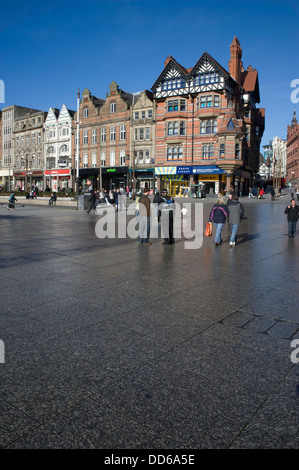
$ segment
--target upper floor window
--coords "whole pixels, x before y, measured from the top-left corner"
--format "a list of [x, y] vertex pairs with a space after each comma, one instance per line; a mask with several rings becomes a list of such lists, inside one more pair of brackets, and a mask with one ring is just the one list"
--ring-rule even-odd
[[83, 144], [88, 144], [88, 132], [89, 131], [85, 130], [83, 132]]
[[167, 151], [167, 160], [170, 161], [177, 161], [177, 160], [181, 161], [183, 158], [183, 147], [181, 146], [168, 146]]
[[207, 84], [218, 83], [220, 80], [220, 76], [218, 72], [210, 72], [208, 73], [203, 73], [198, 75], [194, 77], [194, 84], [195, 86]]
[[179, 78], [177, 78], [166, 80], [162, 83], [162, 89], [163, 91], [168, 90], [178, 89], [185, 88], [186, 84], [185, 79], [181, 77]]
[[220, 102], [219, 97], [219, 95], [202, 95], [204, 96], [200, 96], [197, 100], [197, 109], [202, 108], [219, 107]]
[[240, 144], [237, 143], [235, 146], [235, 157], [236, 159], [240, 159]]
[[113, 142], [116, 140], [116, 130], [115, 126], [111, 126], [113, 127], [110, 127], [110, 141]]
[[232, 120], [231, 118], [227, 125], [227, 130], [231, 131], [234, 130], [234, 125]]
[[203, 134], [209, 134], [216, 133], [217, 131], [217, 120], [202, 120], [200, 126], [200, 133]]
[[101, 141], [102, 143], [106, 142], [106, 128], [102, 127], [104, 128], [101, 128]]
[[83, 112], [83, 116], [84, 118], [88, 118], [88, 114], [89, 112], [88, 108], [84, 108]]
[[186, 103], [185, 99], [175, 99], [173, 100], [168, 100], [167, 105], [168, 112], [181, 111], [185, 111], [186, 109]]
[[225, 156], [225, 144], [220, 144], [219, 156], [220, 158], [224, 158]]
[[203, 146], [203, 159], [213, 159], [214, 157], [214, 147], [211, 143], [211, 145], [206, 144], [204, 145]]
[[126, 138], [126, 127], [125, 125], [121, 125], [120, 128], [120, 140], [125, 140]]
[[115, 102], [111, 102], [110, 105], [110, 111], [111, 113], [115, 113], [116, 111], [116, 104]]
[[92, 142], [94, 145], [97, 141], [97, 133], [96, 129], [92, 129]]

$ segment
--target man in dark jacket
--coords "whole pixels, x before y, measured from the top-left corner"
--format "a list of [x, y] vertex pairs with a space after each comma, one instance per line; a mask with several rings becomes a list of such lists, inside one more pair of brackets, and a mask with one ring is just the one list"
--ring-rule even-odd
[[232, 200], [228, 206], [229, 218], [229, 223], [231, 226], [230, 246], [235, 246], [236, 244], [236, 238], [238, 227], [244, 215], [244, 208], [242, 204], [238, 201], [238, 196], [234, 194]]
[[174, 199], [168, 195], [166, 190], [163, 190], [162, 193], [161, 215], [162, 227], [162, 233], [164, 236], [164, 240], [163, 245], [169, 245], [174, 244], [173, 221], [174, 223]]
[[147, 187], [143, 189], [143, 193], [139, 200], [139, 235], [138, 239], [139, 243], [146, 245], [153, 245], [149, 242], [150, 230], [150, 200], [148, 196], [149, 194], [149, 188]]
[[90, 194], [88, 201], [89, 199], [89, 210], [87, 211], [85, 211], [89, 214], [92, 209], [96, 209], [95, 205], [96, 197], [96, 191], [95, 191], [91, 193], [91, 196]]
[[287, 214], [288, 228], [288, 237], [292, 239], [295, 235], [296, 229], [296, 224], [298, 220], [299, 216], [299, 206], [296, 205], [296, 203], [295, 199], [291, 199], [290, 203], [285, 210], [285, 214]]

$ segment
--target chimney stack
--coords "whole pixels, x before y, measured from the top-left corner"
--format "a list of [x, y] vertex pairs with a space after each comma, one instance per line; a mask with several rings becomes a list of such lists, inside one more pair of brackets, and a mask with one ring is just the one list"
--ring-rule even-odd
[[230, 46], [230, 50], [231, 56], [229, 62], [229, 72], [231, 76], [235, 79], [238, 84], [241, 84], [241, 71], [243, 66], [241, 58], [242, 58], [242, 51], [238, 38], [235, 36], [231, 45]]

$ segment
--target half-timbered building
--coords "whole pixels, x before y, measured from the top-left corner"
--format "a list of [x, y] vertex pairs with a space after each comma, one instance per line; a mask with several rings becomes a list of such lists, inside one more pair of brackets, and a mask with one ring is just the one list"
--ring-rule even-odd
[[204, 188], [208, 193], [235, 186], [241, 190], [246, 191], [252, 182], [254, 174], [258, 169], [259, 147], [264, 128], [264, 110], [255, 107], [259, 101], [258, 72], [250, 67], [245, 71], [241, 62], [242, 52], [238, 39], [235, 37], [231, 46], [231, 54], [228, 72], [217, 61], [205, 51], [193, 68], [186, 68], [180, 64], [171, 56], [166, 59], [164, 69], [152, 87], [156, 108], [156, 166], [157, 188], [166, 187], [172, 195], [180, 195], [187, 187]]

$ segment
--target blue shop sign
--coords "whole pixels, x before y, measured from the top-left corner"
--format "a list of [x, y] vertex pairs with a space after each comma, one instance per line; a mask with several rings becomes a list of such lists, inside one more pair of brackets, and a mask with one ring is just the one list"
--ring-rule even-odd
[[192, 174], [192, 167], [190, 166], [178, 166], [177, 169], [176, 174], [188, 174], [188, 175]]
[[220, 168], [215, 165], [203, 165], [199, 166], [193, 166], [192, 168], [192, 172], [190, 173], [197, 174], [225, 174], [226, 172]]

